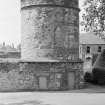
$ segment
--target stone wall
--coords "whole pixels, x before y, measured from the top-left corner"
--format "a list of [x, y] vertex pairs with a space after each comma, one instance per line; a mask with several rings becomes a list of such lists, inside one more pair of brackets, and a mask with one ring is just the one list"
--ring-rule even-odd
[[[56, 90], [75, 89], [79, 89], [81, 86], [82, 81], [83, 83], [82, 70], [82, 63], [78, 62], [68, 62], [52, 63], [36, 62], [38, 63], [32, 62], [20, 62], [16, 63], [6, 62], [4, 63], [0, 63], [0, 91], [10, 91], [33, 90]], [[68, 76], [67, 74], [71, 72], [74, 73], [75, 79], [73, 87], [69, 87], [68, 84]], [[40, 84], [41, 79], [46, 79], [46, 87], [41, 87]]]
[[3, 62], [4, 63], [0, 63], [0, 91], [12, 91], [23, 90], [32, 89], [36, 88], [37, 89], [36, 81], [34, 80], [36, 80], [33, 73], [31, 73], [24, 71], [20, 71], [20, 65], [19, 63]]

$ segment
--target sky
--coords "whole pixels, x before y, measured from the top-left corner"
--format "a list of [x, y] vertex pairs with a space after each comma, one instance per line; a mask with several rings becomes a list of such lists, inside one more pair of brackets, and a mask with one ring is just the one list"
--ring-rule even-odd
[[1, 0], [0, 3], [0, 43], [6, 42], [6, 44], [8, 44], [15, 43], [13, 44], [18, 45], [19, 42], [20, 44], [20, 27], [21, 29], [20, 24], [20, 0]]
[[[14, 43], [16, 47], [20, 42], [21, 38], [21, 24], [20, 15], [21, 17], [20, 12], [20, 0], [1, 0], [0, 3], [0, 43], [6, 42], [4, 43], [9, 44], [10, 44]], [[83, 1], [83, 0], [79, 0], [80, 2], [80, 7], [83, 7], [81, 6]]]

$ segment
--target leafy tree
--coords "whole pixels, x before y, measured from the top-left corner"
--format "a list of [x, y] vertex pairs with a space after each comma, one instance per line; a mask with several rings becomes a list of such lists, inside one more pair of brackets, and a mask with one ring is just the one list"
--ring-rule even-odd
[[92, 31], [96, 33], [96, 34], [103, 35], [103, 34], [105, 30], [105, 0], [85, 0], [84, 3], [84, 10], [83, 8], [84, 12], [82, 15], [82, 17], [83, 21], [82, 19], [81, 25], [82, 25], [84, 30], [87, 31]]

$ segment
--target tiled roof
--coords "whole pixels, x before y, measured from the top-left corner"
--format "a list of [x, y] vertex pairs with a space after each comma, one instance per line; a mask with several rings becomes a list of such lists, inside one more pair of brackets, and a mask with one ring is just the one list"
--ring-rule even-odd
[[95, 33], [80, 33], [80, 37], [79, 35], [80, 40], [80, 44], [105, 44], [105, 41], [99, 37], [100, 36], [93, 34]]

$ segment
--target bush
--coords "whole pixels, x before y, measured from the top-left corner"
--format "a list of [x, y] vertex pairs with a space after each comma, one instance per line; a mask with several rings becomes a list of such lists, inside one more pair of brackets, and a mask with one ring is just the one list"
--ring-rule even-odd
[[84, 76], [85, 83], [86, 82], [92, 82], [92, 73], [86, 72]]

